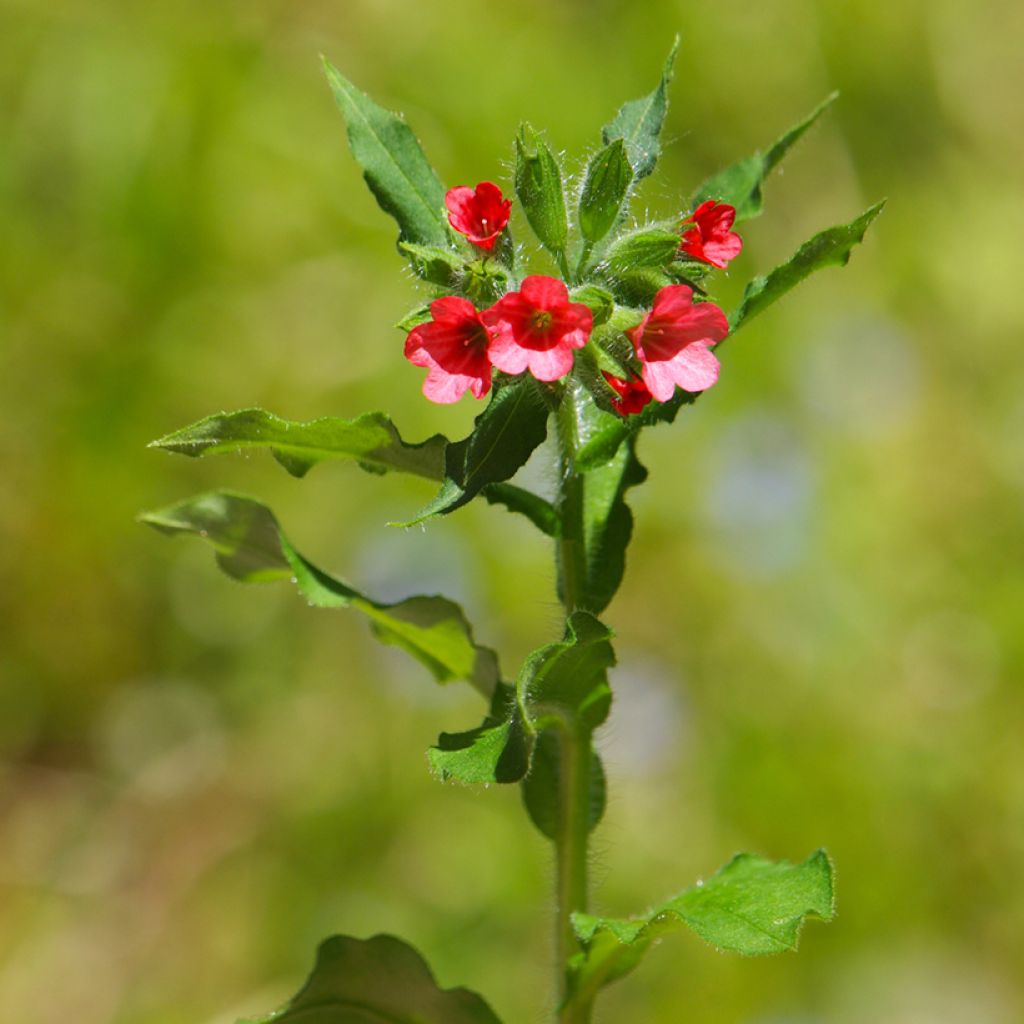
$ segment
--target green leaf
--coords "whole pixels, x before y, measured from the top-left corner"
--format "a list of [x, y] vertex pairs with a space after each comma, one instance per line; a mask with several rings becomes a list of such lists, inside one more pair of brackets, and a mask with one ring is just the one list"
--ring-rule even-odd
[[432, 246], [426, 246], [400, 240], [399, 249], [408, 258], [410, 266], [416, 275], [426, 281], [447, 288], [454, 288], [465, 271], [465, 262], [454, 250]]
[[248, 1024], [411, 1024], [500, 1024], [499, 1019], [480, 996], [464, 988], [440, 989], [425, 961], [411, 946], [390, 935], [377, 935], [365, 940], [336, 935], [320, 944], [314, 968], [301, 990], [282, 1009]]
[[633, 171], [626, 153], [624, 140], [616, 137], [590, 161], [579, 205], [579, 224], [582, 235], [591, 244], [601, 240], [614, 226], [633, 179]]
[[[535, 742], [529, 773], [522, 782], [522, 797], [524, 806], [534, 826], [548, 839], [555, 840], [559, 832], [561, 777], [560, 737], [557, 729], [549, 728], [539, 734]], [[602, 819], [606, 805], [607, 791], [605, 774], [599, 755], [592, 748], [590, 763], [588, 830], [593, 831]]]
[[538, 239], [560, 262], [564, 263], [568, 232], [568, 226], [561, 171], [557, 159], [544, 141], [529, 124], [522, 124], [515, 141], [516, 152], [515, 187], [517, 196], [529, 223]]
[[561, 528], [560, 519], [557, 511], [550, 502], [531, 492], [510, 483], [504, 482], [487, 485], [482, 492], [489, 504], [499, 504], [504, 506], [510, 511], [523, 515], [545, 534], [552, 537], [558, 537]]
[[396, 323], [396, 328], [406, 334], [419, 325], [429, 322], [432, 318], [429, 304], [417, 306]]
[[364, 178], [381, 208], [395, 219], [400, 229], [400, 239], [424, 245], [447, 246], [449, 236], [445, 207], [445, 191], [411, 129], [399, 116], [379, 106], [359, 90], [328, 62], [324, 60], [325, 70], [332, 90], [346, 120], [348, 138], [354, 157], [363, 169]]
[[613, 295], [605, 289], [593, 284], [588, 284], [574, 289], [570, 294], [571, 301], [586, 305], [591, 311], [593, 319], [591, 324], [596, 328], [607, 322], [613, 314], [615, 306]]
[[573, 925], [583, 950], [570, 967], [571, 987], [569, 1001], [588, 1001], [599, 988], [631, 971], [655, 938], [686, 925], [716, 948], [752, 956], [795, 950], [803, 921], [812, 916], [828, 922], [834, 916], [833, 873], [827, 854], [820, 849], [799, 865], [772, 861], [747, 853], [739, 854], [706, 882], [699, 883], [639, 918], [619, 919], [573, 914]]
[[606, 146], [619, 137], [624, 141], [629, 162], [637, 181], [649, 175], [653, 169], [660, 153], [660, 134], [667, 110], [667, 87], [672, 78], [675, 59], [680, 41], [677, 35], [664, 65], [662, 75], [658, 84], [650, 94], [624, 104], [614, 119], [602, 129], [602, 140]]
[[428, 759], [433, 770], [443, 782], [452, 779], [468, 784], [513, 783], [522, 779], [529, 766], [533, 737], [524, 725], [514, 689], [502, 683], [495, 691], [490, 713], [481, 726], [469, 731], [455, 734], [442, 733], [436, 746], [428, 752]]
[[708, 178], [697, 190], [692, 200], [691, 208], [695, 208], [701, 203], [710, 199], [736, 207], [736, 223], [759, 216], [763, 208], [762, 186], [765, 179], [791, 147], [838, 97], [838, 92], [833, 92], [803, 120], [785, 133], [764, 153], [759, 152], [735, 163]]
[[609, 249], [605, 261], [609, 271], [615, 276], [643, 269], [660, 269], [666, 267], [678, 253], [681, 239], [680, 232], [659, 228], [645, 228], [619, 237]]
[[403, 441], [392, 421], [381, 412], [366, 413], [352, 420], [326, 417], [306, 422], [289, 421], [261, 409], [246, 409], [240, 411], [213, 415], [152, 442], [150, 446], [193, 457], [266, 448], [294, 476], [301, 477], [318, 462], [339, 458], [355, 458], [363, 468], [373, 472], [400, 471], [435, 480], [443, 480], [446, 439], [437, 434], [422, 443], [412, 444]]
[[884, 199], [870, 208], [849, 224], [831, 228], [819, 233], [801, 246], [790, 260], [771, 271], [767, 276], [755, 278], [747, 285], [740, 303], [730, 317], [730, 333], [734, 333], [746, 322], [771, 305], [813, 272], [829, 265], [845, 265], [849, 260], [852, 248], [862, 241], [868, 227], [886, 205]]
[[142, 515], [139, 520], [169, 534], [196, 534], [214, 547], [218, 564], [228, 575], [247, 583], [292, 581], [311, 605], [323, 608], [353, 607], [367, 616], [378, 639], [401, 648], [425, 665], [439, 683], [465, 679], [489, 698], [499, 681], [497, 658], [492, 650], [474, 644], [472, 631], [458, 605], [439, 596], [415, 596], [393, 604], [377, 602], [355, 590], [345, 582], [318, 569], [294, 549], [269, 508], [254, 499], [222, 490], [200, 495], [174, 505]]
[[506, 481], [520, 469], [546, 437], [548, 410], [545, 400], [531, 379], [524, 376], [495, 388], [488, 406], [476, 419], [472, 433], [460, 442], [448, 444], [445, 453], [444, 480], [436, 497], [412, 520], [398, 525], [413, 525], [440, 514], [446, 514], [466, 504], [488, 485]]

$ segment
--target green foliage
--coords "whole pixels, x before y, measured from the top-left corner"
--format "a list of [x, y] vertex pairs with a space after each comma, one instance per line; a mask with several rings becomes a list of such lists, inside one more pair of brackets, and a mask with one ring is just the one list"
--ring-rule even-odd
[[488, 503], [502, 505], [510, 511], [523, 515], [528, 519], [543, 533], [555, 538], [561, 533], [561, 521], [558, 512], [550, 502], [533, 493], [515, 485], [505, 482], [490, 484], [481, 491]]
[[660, 133], [668, 107], [667, 88], [672, 78], [674, 64], [679, 44], [678, 35], [665, 62], [659, 83], [651, 93], [641, 98], [627, 102], [622, 106], [613, 120], [602, 129], [602, 140], [606, 146], [619, 137], [624, 141], [629, 162], [637, 181], [649, 175], [654, 168], [660, 153]]
[[593, 318], [593, 327], [598, 327], [607, 322], [613, 314], [615, 308], [614, 297], [609, 291], [595, 284], [587, 284], [573, 290], [570, 295], [571, 300], [586, 305], [591, 311]]
[[604, 260], [611, 275], [620, 275], [643, 269], [658, 269], [667, 266], [676, 255], [679, 249], [681, 236], [680, 232], [658, 227], [646, 227], [619, 236], [609, 249]]
[[400, 227], [400, 240], [430, 246], [446, 246], [450, 237], [444, 208], [445, 191], [413, 132], [399, 116], [380, 107], [345, 78], [333, 65], [325, 61], [325, 69], [333, 94], [345, 117], [352, 154], [363, 169], [365, 179], [381, 208], [395, 219]]
[[444, 288], [454, 289], [465, 272], [465, 261], [453, 250], [436, 246], [427, 246], [405, 241], [399, 241], [399, 250], [407, 257], [410, 267], [417, 276], [426, 281]]
[[573, 925], [583, 950], [572, 965], [572, 998], [586, 1000], [601, 987], [631, 971], [654, 940], [685, 925], [718, 949], [754, 956], [796, 950], [801, 925], [809, 916], [829, 922], [834, 914], [833, 875], [828, 856], [820, 849], [799, 865], [772, 861], [747, 853], [737, 855], [706, 882], [699, 883], [639, 918], [625, 919], [602, 918], [580, 913], [573, 915]]
[[151, 442], [150, 446], [193, 457], [266, 448], [293, 476], [302, 477], [316, 464], [329, 459], [352, 458], [370, 472], [401, 471], [434, 480], [443, 479], [446, 439], [438, 434], [419, 444], [410, 444], [403, 441], [392, 421], [381, 412], [366, 413], [350, 420], [330, 416], [307, 422], [288, 421], [261, 409], [246, 409], [235, 412], [215, 414]]
[[382, 642], [402, 648], [427, 667], [439, 683], [465, 679], [487, 696], [493, 693], [499, 679], [496, 653], [474, 643], [471, 629], [458, 605], [438, 596], [415, 596], [393, 604], [377, 602], [357, 591], [343, 581], [318, 569], [295, 550], [270, 510], [258, 500], [219, 490], [140, 516], [141, 521], [168, 534], [188, 533], [198, 535], [214, 547], [218, 564], [229, 575], [243, 582], [258, 583], [286, 580], [293, 582], [311, 605], [323, 608], [353, 607], [369, 617], [374, 633]]
[[393, 936], [377, 935], [365, 940], [344, 936], [330, 937], [319, 946], [314, 968], [301, 990], [281, 1010], [247, 1024], [369, 1024], [377, 1021], [392, 1024], [500, 1024], [499, 1019], [480, 996], [464, 988], [440, 989], [425, 961], [415, 949]]
[[589, 165], [579, 204], [578, 221], [581, 233], [587, 242], [595, 243], [603, 239], [616, 223], [633, 179], [633, 171], [626, 153], [625, 143], [622, 138], [615, 138], [593, 157]]
[[445, 452], [444, 478], [439, 493], [413, 520], [399, 525], [413, 525], [440, 514], [447, 514], [470, 501], [487, 485], [505, 481], [517, 472], [546, 437], [548, 412], [546, 401], [535, 382], [524, 376], [510, 382], [497, 385], [488, 405], [476, 420], [473, 431], [462, 441], [448, 445]]
[[568, 240], [568, 224], [561, 169], [555, 156], [540, 135], [528, 124], [522, 124], [516, 138], [515, 191], [527, 220], [541, 244], [563, 264]]
[[849, 260], [852, 248], [861, 242], [868, 227], [886, 205], [884, 200], [871, 207], [849, 224], [834, 227], [821, 232], [802, 245], [790, 260], [776, 268], [766, 276], [756, 278], [748, 284], [738, 307], [730, 316], [731, 333], [735, 333], [742, 325], [772, 304], [813, 272], [829, 265], [845, 265]]
[[[523, 780], [521, 789], [523, 804], [531, 821], [541, 834], [554, 842], [560, 833], [562, 811], [561, 748], [562, 735], [557, 728], [549, 728], [540, 732], [535, 741], [529, 772]], [[586, 831], [592, 831], [600, 823], [606, 807], [607, 793], [606, 777], [601, 759], [595, 750], [590, 751]]]
[[733, 164], [705, 180], [693, 196], [691, 208], [696, 208], [701, 202], [711, 199], [736, 207], [736, 223], [759, 216], [763, 209], [762, 185], [767, 176], [782, 159], [791, 147], [838, 97], [838, 92], [833, 92], [803, 120], [786, 132], [764, 153], [758, 152]]

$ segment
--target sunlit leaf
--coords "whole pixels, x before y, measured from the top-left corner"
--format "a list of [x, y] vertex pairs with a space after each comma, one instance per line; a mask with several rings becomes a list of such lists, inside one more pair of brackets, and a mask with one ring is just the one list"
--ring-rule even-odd
[[679, 251], [681, 232], [658, 227], [640, 229], [620, 236], [609, 249], [605, 258], [609, 272], [615, 276], [643, 269], [660, 269], [666, 267], [673, 259]]
[[365, 940], [336, 935], [320, 944], [314, 968], [301, 990], [281, 1009], [248, 1024], [419, 1024], [500, 1024], [499, 1019], [480, 996], [464, 988], [440, 989], [425, 961], [415, 949], [393, 936], [377, 935]]
[[614, 139], [590, 161], [579, 203], [578, 215], [581, 234], [590, 244], [599, 241], [611, 230], [617, 220], [633, 179], [633, 172], [626, 154], [625, 143], [621, 138]]
[[256, 499], [217, 490], [141, 516], [139, 520], [168, 534], [186, 533], [199, 536], [214, 547], [218, 564], [227, 574], [245, 583], [292, 581], [311, 605], [323, 608], [353, 607], [366, 615], [381, 642], [401, 647], [427, 667], [439, 683], [465, 679], [489, 697], [499, 681], [497, 658], [492, 650], [474, 644], [472, 631], [458, 605], [440, 596], [415, 596], [396, 603], [380, 603], [368, 597], [341, 580], [318, 569], [294, 549], [271, 511]]

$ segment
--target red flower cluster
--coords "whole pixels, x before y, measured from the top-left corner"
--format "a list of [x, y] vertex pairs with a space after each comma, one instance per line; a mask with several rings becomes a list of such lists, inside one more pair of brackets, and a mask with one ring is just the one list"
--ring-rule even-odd
[[734, 206], [709, 200], [699, 205], [684, 221], [682, 225], [693, 224], [682, 236], [680, 250], [688, 255], [723, 269], [741, 251], [743, 243], [741, 237], [731, 230], [736, 214]]
[[468, 186], [459, 186], [448, 191], [445, 200], [451, 226], [466, 237], [473, 244], [487, 252], [492, 251], [500, 235], [507, 225], [510, 217], [511, 200], [503, 198], [500, 188], [491, 182], [486, 181], [478, 184], [474, 190]]
[[431, 321], [417, 326], [406, 336], [405, 355], [412, 363], [429, 369], [423, 388], [424, 395], [437, 403], [454, 403], [468, 390], [479, 399], [490, 389], [492, 366], [512, 375], [528, 370], [537, 380], [554, 381], [568, 373], [573, 363], [573, 351], [586, 345], [592, 326], [592, 314], [587, 306], [569, 301], [568, 291], [563, 281], [539, 275], [525, 278], [519, 291], [508, 293], [490, 308], [479, 313], [469, 300], [453, 297], [439, 298], [430, 305]]

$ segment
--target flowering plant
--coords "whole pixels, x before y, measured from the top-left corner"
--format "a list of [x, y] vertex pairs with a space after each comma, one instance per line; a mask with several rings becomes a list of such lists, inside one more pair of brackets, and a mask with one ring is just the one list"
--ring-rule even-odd
[[[406, 122], [377, 105], [328, 64], [327, 76], [347, 123], [350, 146], [378, 203], [399, 225], [398, 249], [431, 299], [402, 321], [407, 361], [426, 370], [422, 391], [431, 401], [487, 400], [469, 435], [455, 443], [439, 435], [409, 444], [384, 413], [291, 423], [259, 408], [215, 415], [153, 442], [157, 447], [195, 457], [262, 447], [297, 477], [326, 459], [352, 459], [372, 473], [403, 472], [436, 482], [440, 489], [410, 523], [450, 514], [480, 496], [526, 518], [553, 541], [565, 631], [530, 655], [513, 679], [501, 673], [496, 652], [478, 643], [459, 606], [439, 596], [416, 596], [384, 604], [316, 566], [294, 548], [269, 508], [254, 499], [218, 490], [143, 516], [162, 532], [196, 534], [213, 545], [221, 568], [243, 582], [291, 581], [313, 606], [356, 609], [367, 616], [379, 640], [407, 650], [441, 683], [464, 679], [487, 703], [481, 725], [441, 736], [428, 754], [435, 775], [469, 784], [519, 784], [530, 820], [553, 843], [556, 868], [556, 1014], [563, 1024], [587, 1022], [600, 989], [634, 969], [655, 938], [686, 925], [716, 948], [752, 955], [793, 950], [804, 919], [833, 915], [832, 869], [821, 849], [795, 865], [742, 852], [712, 876], [635, 918], [604, 918], [588, 913], [588, 841], [603, 812], [606, 782], [592, 739], [611, 709], [612, 631], [599, 619], [621, 584], [633, 522], [625, 494], [647, 476], [637, 457], [637, 440], [645, 428], [670, 422], [719, 378], [718, 348], [733, 334], [813, 271], [846, 261], [883, 204], [812, 237], [785, 263], [750, 283], [729, 316], [708, 297], [715, 271], [726, 267], [743, 246], [734, 226], [761, 213], [763, 182], [785, 153], [825, 110], [833, 96], [769, 147], [706, 179], [675, 218], [636, 224], [627, 212], [634, 189], [656, 167], [675, 50], [651, 93], [625, 104], [605, 127], [576, 187], [569, 187], [559, 158], [528, 124], [516, 135], [514, 185], [509, 197], [491, 181], [444, 189]], [[333, 937], [322, 944], [310, 980], [272, 1020], [334, 1024], [374, 1019], [435, 1024], [495, 1024], [497, 1016], [478, 994], [438, 988], [419, 953], [394, 937]], [[551, 501], [511, 481], [551, 432], [559, 456], [557, 493]], [[553, 277], [528, 266], [537, 253], [512, 238], [521, 215], [560, 274]]]

